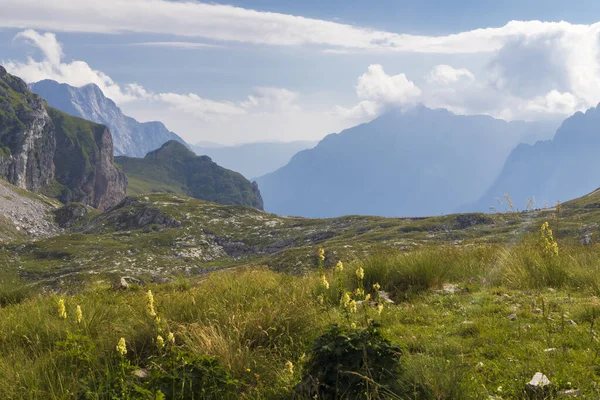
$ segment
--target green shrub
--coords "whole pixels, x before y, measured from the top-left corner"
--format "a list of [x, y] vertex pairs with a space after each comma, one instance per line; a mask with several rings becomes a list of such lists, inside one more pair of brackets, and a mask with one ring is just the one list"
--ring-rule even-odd
[[375, 325], [371, 324], [365, 329], [345, 329], [334, 323], [321, 336], [316, 339], [309, 359], [306, 366], [306, 373], [301, 384], [296, 387], [296, 391], [304, 395], [317, 396], [321, 398], [345, 398], [349, 399], [376, 398], [385, 398], [394, 392], [393, 385], [397, 380], [400, 372], [400, 347], [392, 343], [383, 337]]
[[174, 400], [224, 399], [237, 397], [237, 388], [238, 382], [232, 379], [228, 373], [215, 358], [199, 356], [184, 352], [180, 352], [176, 354], [168, 354], [153, 363], [151, 370], [151, 377], [149, 385], [154, 393], [161, 392], [167, 400]]

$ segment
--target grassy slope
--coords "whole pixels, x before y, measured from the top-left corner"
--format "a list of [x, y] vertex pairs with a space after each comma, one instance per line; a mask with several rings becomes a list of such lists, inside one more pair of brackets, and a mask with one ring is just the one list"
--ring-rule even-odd
[[239, 204], [258, 207], [258, 199], [252, 191], [251, 183], [238, 173], [223, 168], [215, 164], [207, 156], [197, 156], [183, 145], [177, 142], [170, 141], [157, 150], [148, 154], [145, 158], [141, 159], [121, 156], [116, 158], [116, 162], [122, 167], [129, 179], [128, 194], [133, 195], [156, 192], [164, 192], [188, 195], [195, 198], [227, 204]]
[[[576, 387], [589, 398], [599, 397], [597, 359], [600, 349], [593, 326], [600, 315], [600, 256], [597, 245], [581, 246], [578, 239], [599, 229], [600, 213], [594, 195], [565, 204], [559, 209], [525, 213], [469, 214], [413, 219], [350, 216], [319, 220], [280, 217], [241, 206], [226, 206], [170, 194], [151, 194], [122, 209], [90, 217], [78, 226], [84, 231], [19, 245], [6, 245], [0, 252], [2, 271], [0, 285], [0, 312], [0, 389], [10, 397], [61, 399], [92, 384], [97, 397], [106, 399], [107, 386], [119, 381], [119, 358], [113, 349], [121, 336], [128, 341], [127, 361], [136, 368], [166, 368], [172, 354], [156, 348], [156, 334], [176, 333], [176, 346], [170, 350], [214, 357], [237, 383], [218, 398], [238, 398], [240, 391], [247, 398], [292, 398], [293, 388], [301, 380], [313, 340], [331, 323], [364, 325], [364, 313], [379, 322], [385, 336], [402, 347], [403, 372], [397, 372], [398, 387], [405, 398], [446, 399], [524, 398], [524, 385], [538, 370], [547, 374], [557, 391]], [[371, 306], [346, 319], [338, 299], [340, 287], [353, 293], [358, 284], [354, 272], [358, 265], [365, 269], [364, 286], [367, 293], [376, 281], [388, 292], [397, 305], [387, 305], [380, 316]], [[150, 284], [162, 322], [159, 331], [147, 313], [144, 291], [119, 292], [109, 288], [115, 278], [124, 274], [138, 276], [149, 282], [150, 275], [190, 275], [167, 285]], [[154, 226], [126, 231], [127, 218], [155, 209], [182, 222], [181, 227], [165, 229]], [[539, 246], [539, 226], [548, 220], [559, 234], [559, 256], [546, 255]], [[326, 247], [325, 272], [330, 288], [324, 291], [319, 273], [285, 274], [250, 266], [265, 264], [282, 271], [298, 273], [316, 269], [316, 248]], [[59, 319], [55, 295], [38, 295], [43, 287], [60, 289], [67, 303], [68, 321]], [[343, 275], [336, 275], [328, 269], [341, 259], [347, 264]], [[74, 321], [75, 305], [81, 305], [85, 322], [81, 326]], [[206, 275], [207, 269], [248, 266]], [[284, 374], [286, 361], [294, 363], [294, 375]], [[124, 381], [141, 384], [129, 373]], [[325, 296], [321, 306], [317, 295]]]
[[[365, 316], [377, 320], [385, 337], [402, 346], [402, 370], [397, 373], [397, 389], [408, 399], [451, 399], [526, 398], [523, 385], [538, 371], [544, 372], [559, 391], [577, 387], [587, 398], [599, 398], [597, 356], [600, 349], [593, 327], [600, 314], [599, 293], [586, 278], [598, 275], [598, 249], [581, 252], [562, 247], [563, 255], [554, 260], [537, 252], [534, 245], [515, 248], [498, 262], [505, 249], [454, 249], [382, 255], [360, 263], [347, 264], [342, 275], [325, 274], [332, 286], [324, 291], [317, 273], [301, 277], [259, 269], [248, 269], [218, 273], [189, 281], [181, 279], [170, 285], [149, 285], [161, 323], [157, 325], [148, 313], [146, 296], [143, 290], [115, 291], [102, 284], [83, 294], [61, 297], [66, 300], [67, 321], [60, 319], [55, 295], [31, 296], [25, 291], [11, 296], [19, 303], [0, 309], [0, 390], [10, 398], [60, 399], [94, 386], [93, 395], [107, 399], [107, 382], [114, 386], [120, 377], [120, 359], [114, 347], [121, 336], [128, 344], [127, 359], [134, 369], [147, 368], [152, 372], [167, 368], [173, 352], [186, 351], [212, 357], [238, 382], [227, 393], [213, 398], [293, 398], [293, 386], [300, 383], [313, 341], [330, 323], [364, 326]], [[359, 307], [347, 320], [337, 300], [339, 285], [351, 291], [358, 285], [354, 271], [359, 265], [365, 269], [364, 287], [368, 293], [373, 282], [381, 282], [398, 304], [387, 304], [379, 316], [374, 306]], [[529, 271], [527, 260], [557, 263], [554, 272]], [[157, 349], [156, 334], [175, 333], [176, 345]], [[557, 270], [571, 274], [548, 288], [539, 277], [561, 275]], [[83, 323], [75, 322], [75, 305], [82, 307]], [[124, 376], [129, 385], [143, 383], [130, 373]], [[287, 360], [294, 364], [293, 375], [285, 374]], [[529, 279], [512, 280], [516, 272]], [[319, 292], [326, 297], [323, 305], [317, 300]], [[593, 274], [585, 275], [591, 266]]]
[[[97, 275], [109, 277], [126, 274], [148, 278], [153, 275], [167, 276], [182, 273], [197, 274], [216, 267], [255, 265], [267, 265], [276, 270], [295, 273], [303, 273], [312, 268], [310, 262], [317, 247], [324, 246], [333, 251], [329, 266], [335, 265], [336, 259], [353, 260], [381, 250], [400, 249], [405, 251], [441, 245], [455, 247], [518, 243], [530, 232], [537, 232], [542, 222], [548, 220], [555, 227], [556, 212], [551, 210], [527, 213], [510, 213], [490, 215], [470, 214], [410, 219], [352, 216], [330, 219], [312, 219], [281, 217], [240, 206], [226, 206], [175, 195], [158, 193], [138, 197], [139, 203], [96, 218], [85, 233], [75, 233], [42, 240], [19, 247], [17, 259], [11, 258], [16, 247], [8, 245], [0, 249], [0, 260], [10, 258], [10, 270], [19, 269], [22, 276], [56, 285], [64, 285], [97, 279]], [[597, 232], [600, 220], [600, 209], [580, 207], [566, 203], [562, 208], [558, 234], [561, 242], [576, 243], [587, 234]], [[150, 209], [158, 209], [162, 213], [181, 222], [181, 227], [165, 229], [150, 226], [142, 229], [121, 229], [114, 220]]]

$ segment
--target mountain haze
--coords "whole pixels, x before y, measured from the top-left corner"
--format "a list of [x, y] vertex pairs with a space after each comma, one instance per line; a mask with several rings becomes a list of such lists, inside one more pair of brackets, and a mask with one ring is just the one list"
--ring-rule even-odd
[[129, 179], [130, 183], [128, 190], [128, 194], [141, 194], [158, 192], [177, 193], [186, 195], [199, 199], [227, 205], [236, 204], [248, 206], [263, 210], [263, 204], [261, 195], [256, 184], [249, 181], [240, 174], [224, 168], [216, 164], [207, 156], [198, 156], [182, 144], [176, 141], [168, 141], [161, 148], [147, 154], [143, 159], [122, 156], [116, 157], [116, 162], [122, 167]]
[[98, 123], [106, 125], [112, 131], [115, 155], [126, 155], [136, 157], [143, 157], [149, 152], [158, 148], [168, 141], [173, 140], [185, 143], [183, 139], [167, 129], [162, 122], [149, 122], [141, 123], [123, 114], [119, 107], [110, 99], [106, 97], [98, 86], [94, 84], [89, 84], [78, 88], [51, 80], [44, 80], [30, 85], [31, 91], [39, 95], [47, 101], [50, 106], [69, 114]]
[[313, 147], [318, 142], [306, 141], [296, 141], [292, 142], [275, 142], [253, 143], [242, 144], [233, 146], [214, 146], [200, 145], [192, 146], [192, 149], [199, 155], [207, 155], [214, 161], [224, 167], [239, 172], [249, 179], [258, 177], [274, 171], [288, 163], [297, 152]]
[[406, 111], [393, 110], [372, 121], [326, 137], [315, 148], [297, 153], [285, 167], [258, 179], [268, 212], [286, 215], [297, 215], [309, 217], [328, 217], [352, 214], [363, 214], [389, 216], [424, 216], [451, 212], [459, 206], [480, 197], [498, 174], [508, 154], [520, 142], [532, 142], [549, 136], [549, 130], [541, 124], [518, 122], [507, 122], [487, 116], [459, 116], [445, 110], [434, 110], [420, 106]]
[[533, 145], [521, 144], [511, 152], [500, 174], [493, 184], [471, 209], [486, 210], [491, 206], [504, 209], [506, 205], [498, 205], [497, 198], [503, 199], [504, 194], [509, 194], [516, 208], [525, 210], [527, 200], [535, 200], [537, 207], [541, 207], [546, 203], [553, 206], [557, 201], [566, 201], [583, 195], [597, 188], [599, 184], [600, 158], [600, 106], [589, 109], [584, 113], [579, 112], [566, 119], [558, 129], [553, 139], [538, 142]]

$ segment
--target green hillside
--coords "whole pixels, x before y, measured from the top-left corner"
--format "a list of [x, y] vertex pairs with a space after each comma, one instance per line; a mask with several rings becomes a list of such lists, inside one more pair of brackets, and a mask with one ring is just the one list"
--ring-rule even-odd
[[252, 184], [240, 174], [226, 169], [219, 166], [206, 156], [197, 156], [180, 142], [170, 141], [165, 144], [159, 149], [147, 154], [145, 158], [141, 159], [121, 156], [116, 158], [116, 162], [122, 167], [129, 179], [128, 194], [135, 195], [148, 193], [163, 192], [187, 195], [199, 199], [227, 205], [239, 204], [262, 209], [262, 200], [258, 191], [254, 189]]

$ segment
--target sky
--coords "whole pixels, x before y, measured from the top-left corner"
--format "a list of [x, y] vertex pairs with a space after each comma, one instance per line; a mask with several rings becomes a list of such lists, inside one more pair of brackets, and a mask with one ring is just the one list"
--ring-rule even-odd
[[458, 114], [486, 114], [508, 120], [560, 120], [575, 112], [596, 106], [600, 101], [600, 17], [600, 1], [530, 0], [526, 1], [336, 0], [234, 0], [227, 3], [155, 0], [0, 0], [0, 64], [29, 83], [49, 78], [76, 86], [95, 83], [129, 115], [141, 121], [159, 120], [190, 143], [206, 141], [228, 144], [262, 141], [318, 140], [326, 135], [373, 119], [392, 108], [410, 108], [420, 103], [433, 108], [446, 108]]

